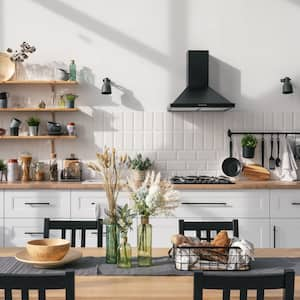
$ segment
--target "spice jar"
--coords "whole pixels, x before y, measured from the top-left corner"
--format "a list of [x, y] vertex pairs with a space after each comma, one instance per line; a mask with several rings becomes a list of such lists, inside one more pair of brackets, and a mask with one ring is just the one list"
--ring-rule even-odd
[[76, 134], [76, 127], [74, 122], [71, 122], [67, 124], [67, 129], [69, 136], [75, 136]]
[[43, 181], [45, 178], [45, 172], [44, 163], [42, 162], [38, 162], [35, 164], [34, 177], [36, 181]]
[[31, 154], [29, 153], [23, 153], [20, 158], [22, 162], [22, 175], [21, 179], [23, 182], [30, 181], [31, 177], [30, 176], [30, 169], [32, 158]]
[[7, 181], [10, 182], [14, 182], [19, 180], [19, 169], [18, 160], [16, 159], [9, 159], [7, 163]]

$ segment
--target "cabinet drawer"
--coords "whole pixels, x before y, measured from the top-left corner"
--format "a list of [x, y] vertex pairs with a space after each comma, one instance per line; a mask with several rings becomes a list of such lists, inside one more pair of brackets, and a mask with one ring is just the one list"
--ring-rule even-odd
[[[26, 219], [19, 218], [17, 219], [5, 219], [5, 235], [4, 239], [5, 247], [24, 247], [29, 240], [38, 239], [43, 238], [44, 220], [42, 219]], [[60, 232], [56, 231], [50, 231], [50, 238], [61, 238]], [[69, 237], [67, 234], [66, 238], [68, 239]]]
[[269, 192], [265, 190], [261, 190], [259, 191], [202, 191], [204, 192], [195, 191], [181, 192], [181, 204], [176, 210], [176, 216], [180, 218], [190, 217], [195, 218], [199, 217], [202, 218], [237, 217], [269, 217]]
[[[95, 219], [96, 217], [105, 218], [104, 210], [108, 207], [106, 195], [104, 191], [71, 191], [71, 218], [76, 219], [76, 218], [89, 219]], [[128, 202], [128, 193], [119, 193], [118, 204], [123, 205]], [[101, 210], [97, 217], [97, 209]]]
[[273, 190], [272, 192], [271, 190], [270, 212], [271, 217], [281, 218], [282, 217], [291, 217], [300, 218], [300, 191], [298, 190]]
[[54, 218], [70, 218], [70, 193], [67, 191], [57, 191], [37, 190], [35, 191], [9, 191], [5, 192], [5, 217], [8, 218], [22, 217], [23, 218], [43, 218], [47, 217]]

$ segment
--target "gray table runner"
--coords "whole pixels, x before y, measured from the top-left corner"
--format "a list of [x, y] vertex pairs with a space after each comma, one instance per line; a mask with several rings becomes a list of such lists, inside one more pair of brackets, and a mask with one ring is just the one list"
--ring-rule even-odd
[[[167, 257], [153, 258], [153, 266], [149, 267], [137, 267], [136, 259], [133, 260], [133, 267], [130, 269], [122, 269], [117, 267], [116, 265], [106, 264], [104, 257], [83, 257], [75, 262], [56, 269], [44, 269], [36, 268], [32, 266], [18, 261], [13, 257], [0, 257], [0, 273], [29, 274], [35, 274], [58, 273], [64, 271], [75, 271], [76, 275], [87, 276], [105, 275], [108, 276], [177, 276], [192, 275], [194, 272], [182, 271], [176, 270], [172, 261], [172, 260]], [[235, 271], [241, 274], [258, 273], [269, 273], [282, 271], [283, 269], [290, 268], [295, 270], [296, 275], [300, 275], [300, 258], [257, 258], [252, 264], [250, 271]]]

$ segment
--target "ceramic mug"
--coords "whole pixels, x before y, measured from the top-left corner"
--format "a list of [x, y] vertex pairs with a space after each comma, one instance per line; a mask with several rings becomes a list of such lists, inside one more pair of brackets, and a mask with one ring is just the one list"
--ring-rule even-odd
[[18, 119], [16, 118], [12, 118], [14, 119], [11, 119], [10, 128], [19, 128], [19, 127], [21, 123], [22, 122]]

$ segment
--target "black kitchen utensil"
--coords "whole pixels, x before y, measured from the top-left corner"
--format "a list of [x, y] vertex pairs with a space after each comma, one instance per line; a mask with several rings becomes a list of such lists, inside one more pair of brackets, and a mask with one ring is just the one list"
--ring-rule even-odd
[[275, 163], [276, 163], [276, 167], [280, 167], [281, 166], [280, 151], [280, 138], [278, 133], [277, 135], [277, 157]]
[[264, 159], [265, 145], [264, 135], [262, 135], [261, 146], [261, 163], [264, 168]]
[[273, 137], [273, 133], [271, 136], [271, 154], [269, 160], [269, 168], [270, 170], [274, 170], [276, 165], [275, 160], [273, 156], [273, 146], [274, 142]]
[[225, 175], [232, 177], [238, 176], [242, 169], [241, 164], [239, 160], [233, 157], [233, 146], [232, 137], [230, 137], [229, 148], [229, 154], [230, 156], [223, 161], [222, 165], [222, 169]]

